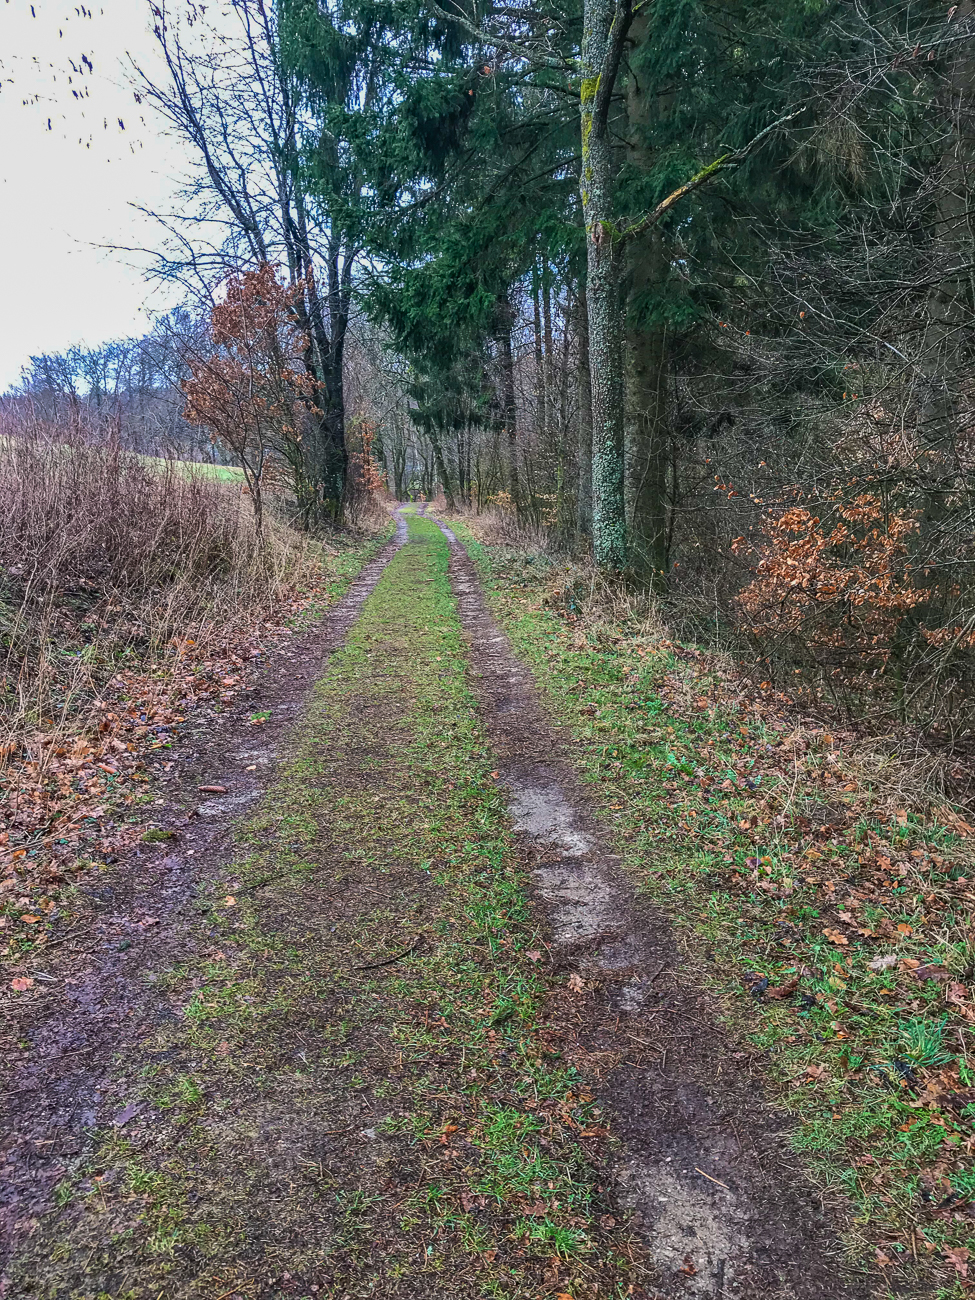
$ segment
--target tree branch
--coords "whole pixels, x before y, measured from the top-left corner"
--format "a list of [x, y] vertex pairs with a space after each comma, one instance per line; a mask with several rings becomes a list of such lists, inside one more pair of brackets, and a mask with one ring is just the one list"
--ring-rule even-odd
[[477, 44], [496, 49], [500, 58], [510, 53], [536, 67], [550, 68], [561, 72], [572, 71], [571, 66], [565, 59], [559, 59], [543, 54], [538, 50], [480, 28], [459, 13], [451, 13], [443, 9], [439, 4], [433, 2], [429, 5], [433, 13], [443, 21], [456, 24]]
[[773, 132], [799, 115], [804, 110], [800, 109], [771, 123], [740, 149], [728, 152], [709, 164], [667, 196], [649, 212], [631, 226], [619, 232], [618, 238], [625, 240], [638, 237], [657, 224], [666, 213], [689, 194], [708, 183], [724, 170], [732, 169], [742, 164]]
[[607, 37], [607, 45], [596, 87], [593, 106], [593, 130], [601, 134], [605, 129], [629, 30], [634, 16], [631, 0], [618, 0]]

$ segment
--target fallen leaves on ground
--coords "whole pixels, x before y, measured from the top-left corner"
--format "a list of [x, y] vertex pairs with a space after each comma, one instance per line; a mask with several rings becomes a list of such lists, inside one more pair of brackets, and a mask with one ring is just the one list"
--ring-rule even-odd
[[[48, 728], [10, 737], [2, 749], [0, 772], [0, 957], [16, 963], [48, 941], [48, 924], [65, 921], [61, 889], [87, 871], [127, 853], [145, 834], [137, 814], [153, 776], [174, 766], [166, 757], [192, 712], [204, 706], [220, 710], [232, 705], [245, 685], [250, 670], [267, 649], [293, 634], [287, 623], [327, 598], [327, 581], [333, 576], [323, 570], [319, 583], [283, 593], [275, 608], [216, 635], [207, 626], [188, 630], [165, 647], [163, 656], [113, 674], [91, 695], [57, 721], [47, 718]], [[37, 927], [29, 937], [11, 931], [11, 925]], [[206, 792], [225, 793], [225, 787], [209, 786]]]

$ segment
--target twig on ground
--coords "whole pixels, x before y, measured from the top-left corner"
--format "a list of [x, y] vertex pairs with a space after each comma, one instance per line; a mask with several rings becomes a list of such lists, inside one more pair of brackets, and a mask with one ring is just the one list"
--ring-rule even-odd
[[398, 953], [384, 960], [356, 966], [352, 969], [361, 970], [365, 970], [383, 967], [391, 964], [412, 953], [420, 945], [421, 939], [418, 937], [411, 946]]
[[732, 1190], [726, 1184], [706, 1173], [695, 1165], [695, 1171], [710, 1181], [728, 1190]]

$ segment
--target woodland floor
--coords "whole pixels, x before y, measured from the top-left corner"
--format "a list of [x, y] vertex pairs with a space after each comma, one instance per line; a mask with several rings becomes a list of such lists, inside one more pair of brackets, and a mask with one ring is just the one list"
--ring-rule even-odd
[[[231, 717], [187, 765], [162, 825], [174, 834], [101, 874], [91, 893], [90, 944], [61, 963], [52, 951], [27, 997], [9, 1000], [5, 1071], [10, 1125], [0, 1149], [6, 1254], [0, 1296], [52, 1300], [226, 1300], [279, 1297], [644, 1297], [850, 1298], [947, 1295], [920, 1257], [895, 1270], [866, 1272], [852, 1227], [859, 1211], [796, 1153], [792, 1121], [763, 1085], [761, 1063], [686, 950], [665, 904], [634, 884], [624, 826], [599, 814], [569, 728], [556, 720], [489, 609], [477, 567], [449, 530], [407, 508], [392, 541], [315, 632], [306, 635], [261, 686], [270, 724], [256, 732]], [[643, 858], [664, 862], [649, 835]]]

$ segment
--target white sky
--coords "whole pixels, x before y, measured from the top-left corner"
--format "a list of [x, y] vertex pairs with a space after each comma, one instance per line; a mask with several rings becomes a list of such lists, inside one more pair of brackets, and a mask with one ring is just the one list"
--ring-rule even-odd
[[[162, 134], [150, 108], [136, 104], [127, 76], [129, 52], [152, 75], [159, 66], [146, 0], [0, 0], [0, 247], [4, 252], [0, 277], [0, 392], [17, 379], [30, 354], [58, 351], [81, 341], [94, 345], [115, 337], [142, 332], [148, 325], [145, 308], [159, 310], [172, 304], [144, 282], [131, 257], [95, 247], [107, 243], [150, 247], [158, 241], [157, 227], [128, 206], [132, 202], [164, 210], [171, 208], [175, 177], [187, 169], [182, 147]], [[82, 61], [83, 54], [92, 62], [93, 72]]]

